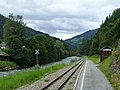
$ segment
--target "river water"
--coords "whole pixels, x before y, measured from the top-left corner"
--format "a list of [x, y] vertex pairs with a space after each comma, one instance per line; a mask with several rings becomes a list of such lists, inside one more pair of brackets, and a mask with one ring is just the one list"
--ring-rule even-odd
[[[80, 57], [74, 56], [70, 56], [72, 57], [68, 57], [64, 59], [63, 59], [60, 61], [51, 63], [44, 65], [39, 66], [39, 68], [43, 68], [51, 66], [57, 64], [62, 64], [62, 63], [66, 64], [71, 62], [76, 61], [80, 59]], [[27, 68], [29, 69], [17, 70], [13, 70], [4, 72], [0, 72], [0, 77], [9, 75], [14, 74], [21, 71], [30, 70], [35, 70], [35, 68]]]

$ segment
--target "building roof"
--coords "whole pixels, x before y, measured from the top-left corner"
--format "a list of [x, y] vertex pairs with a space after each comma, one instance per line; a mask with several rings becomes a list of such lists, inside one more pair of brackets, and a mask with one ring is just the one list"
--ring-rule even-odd
[[113, 51], [110, 49], [104, 49], [101, 51]]
[[99, 50], [101, 51], [112, 51], [112, 48], [109, 46], [108, 45], [104, 46], [104, 47]]
[[1, 43], [0, 44], [1, 49], [2, 48], [6, 48], [6, 44], [7, 43], [3, 42]]
[[0, 49], [0, 56], [11, 56], [9, 55], [8, 54], [4, 52]]

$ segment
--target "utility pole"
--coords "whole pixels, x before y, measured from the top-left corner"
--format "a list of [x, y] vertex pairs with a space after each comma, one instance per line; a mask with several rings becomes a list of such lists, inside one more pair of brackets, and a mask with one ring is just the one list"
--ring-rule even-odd
[[36, 58], [36, 65], [38, 65], [38, 61], [39, 49], [37, 50], [35, 50]]

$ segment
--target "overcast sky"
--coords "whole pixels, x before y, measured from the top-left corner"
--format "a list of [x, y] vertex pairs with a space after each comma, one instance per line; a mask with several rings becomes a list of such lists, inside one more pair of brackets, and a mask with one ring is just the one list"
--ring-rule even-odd
[[99, 27], [102, 21], [103, 20], [104, 20], [106, 16], [113, 12], [113, 10], [120, 7], [120, 0], [0, 0], [0, 13], [4, 15], [4, 16], [8, 16], [10, 12], [11, 13], [15, 14], [23, 15], [24, 21], [28, 24], [26, 25], [42, 32], [47, 33], [52, 36], [54, 36], [64, 40], [65, 39], [70, 38], [74, 36], [82, 33], [89, 30], [94, 29]]

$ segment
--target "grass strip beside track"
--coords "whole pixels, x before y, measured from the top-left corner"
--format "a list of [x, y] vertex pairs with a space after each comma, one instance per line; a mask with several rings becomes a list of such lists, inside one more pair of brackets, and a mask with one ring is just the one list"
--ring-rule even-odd
[[3, 77], [0, 77], [0, 90], [12, 90], [24, 85], [32, 83], [35, 81], [36, 81], [46, 76], [47, 75], [52, 73], [67, 66], [72, 65], [70, 64], [59, 64], [45, 68], [38, 69], [33, 71], [25, 71], [19, 72], [16, 74]]
[[100, 58], [99, 55], [94, 55], [92, 56], [88, 56], [88, 59], [92, 61], [94, 64], [98, 64], [100, 62]]

